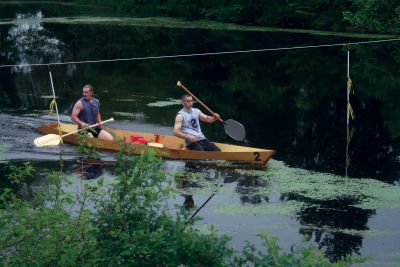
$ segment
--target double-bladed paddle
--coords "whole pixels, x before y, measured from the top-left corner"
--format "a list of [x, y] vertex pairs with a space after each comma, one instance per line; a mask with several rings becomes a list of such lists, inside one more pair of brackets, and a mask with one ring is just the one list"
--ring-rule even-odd
[[[240, 123], [232, 119], [225, 120], [225, 121], [220, 118], [217, 119], [224, 125], [225, 133], [232, 138], [238, 141], [246, 141], [246, 137], [245, 130], [244, 126]], [[209, 112], [214, 116], [215, 113], [207, 106], [195, 96], [179, 81], [178, 80], [177, 85], [177, 86], [182, 88], [207, 110]]]
[[[54, 146], [59, 145], [64, 137], [74, 134], [80, 131], [84, 130], [86, 129], [82, 128], [77, 130], [76, 130], [61, 136], [56, 134], [48, 134], [44, 136], [36, 138], [34, 141], [34, 144], [38, 147]], [[109, 119], [101, 122], [103, 124], [109, 122], [114, 121], [113, 117]], [[100, 124], [98, 123], [91, 125], [87, 128], [93, 128], [98, 126]]]

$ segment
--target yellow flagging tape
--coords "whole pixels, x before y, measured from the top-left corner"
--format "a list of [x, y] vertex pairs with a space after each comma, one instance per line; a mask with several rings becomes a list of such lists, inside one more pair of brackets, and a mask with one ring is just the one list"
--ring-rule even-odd
[[55, 98], [53, 98], [51, 102], [49, 107], [50, 111], [49, 110], [49, 115], [52, 115], [54, 113], [54, 109], [56, 102]]
[[347, 143], [349, 144], [354, 134], [355, 130], [353, 127], [347, 137]]
[[[54, 97], [50, 103], [49, 108], [50, 109], [49, 112], [49, 116], [51, 116], [54, 112], [54, 108], [56, 104], [56, 100]], [[58, 133], [61, 138], [60, 137], [61, 143], [61, 144], [63, 143], [62, 136], [62, 132], [61, 125], [58, 125], [57, 130], [58, 128]]]
[[64, 167], [64, 161], [60, 156], [60, 168], [63, 169]]
[[352, 104], [348, 103], [348, 113], [353, 120], [355, 119], [355, 115], [351, 105]]
[[59, 126], [56, 128], [58, 128], [58, 132], [60, 137], [60, 143], [63, 144], [62, 133], [61, 125], [57, 125]]
[[347, 81], [347, 87], [349, 95], [351, 93], [352, 85], [352, 81], [349, 77]]

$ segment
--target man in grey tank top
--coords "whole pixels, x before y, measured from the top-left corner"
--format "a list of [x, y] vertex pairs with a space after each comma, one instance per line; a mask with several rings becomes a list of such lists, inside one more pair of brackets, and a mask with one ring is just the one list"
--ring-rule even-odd
[[71, 116], [71, 120], [78, 124], [78, 128], [85, 128], [89, 126], [94, 124], [99, 123], [98, 126], [93, 129], [95, 132], [91, 132], [93, 136], [100, 139], [109, 140], [113, 140], [113, 136], [106, 131], [102, 129], [101, 117], [100, 112], [100, 101], [93, 97], [93, 91], [94, 89], [92, 85], [88, 84], [83, 87], [83, 97], [76, 102], [73, 109]]
[[207, 139], [202, 132], [201, 129], [199, 120], [210, 123], [217, 121], [219, 116], [216, 112], [214, 116], [208, 116], [204, 114], [198, 109], [192, 107], [193, 103], [192, 96], [185, 94], [181, 98], [183, 107], [178, 113], [175, 118], [174, 133], [175, 136], [185, 139], [185, 143], [187, 148], [191, 150], [206, 151], [220, 151], [220, 149], [213, 143]]

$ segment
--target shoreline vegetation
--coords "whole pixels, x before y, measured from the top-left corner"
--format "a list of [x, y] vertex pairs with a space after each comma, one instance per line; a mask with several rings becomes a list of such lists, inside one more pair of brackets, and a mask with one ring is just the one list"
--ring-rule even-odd
[[141, 27], [149, 27], [195, 29], [217, 30], [236, 31], [259, 32], [279, 32], [296, 33], [326, 36], [331, 36], [368, 39], [378, 39], [393, 38], [397, 37], [396, 35], [386, 34], [353, 33], [345, 32], [336, 32], [319, 30], [303, 29], [294, 29], [267, 27], [259, 26], [243, 25], [205, 20], [197, 20], [191, 21], [180, 18], [164, 17], [147, 17], [143, 18], [121, 17], [100, 17], [76, 16], [74, 17], [54, 17], [11, 19], [6, 19], [0, 20], [0, 25], [16, 25], [28, 23], [44, 23], [67, 24], [85, 24], [108, 25], [130, 26]]
[[[0, 25], [9, 24], [4, 18], [13, 19], [12, 6], [20, 6], [35, 5], [36, 8], [45, 10], [45, 17], [42, 22], [66, 23], [100, 23], [139, 26], [197, 28], [220, 30], [303, 33], [360, 38], [366, 38], [379, 39], [400, 36], [400, 2], [393, 0], [384, 1], [368, 0], [322, 0], [308, 1], [294, 0], [282, 3], [271, 0], [251, 1], [242, 0], [222, 1], [160, 0], [150, 0], [146, 1], [134, 0], [109, 1], [103, 0], [74, 0], [69, 2], [61, 1], [0, 1], [0, 5], [5, 9], [0, 14]], [[72, 7], [67, 11], [58, 9], [55, 5]], [[62, 18], [67, 12], [70, 16]], [[93, 20], [90, 22], [89, 17]]]
[[146, 1], [136, 0], [122, 0], [117, 2], [104, 0], [74, 0], [75, 3], [107, 8], [118, 14], [135, 17], [156, 17], [160, 16], [179, 17], [189, 20], [198, 20], [203, 19], [221, 22], [268, 27], [291, 29], [306, 29], [325, 30], [337, 32], [349, 32], [391, 34], [400, 34], [400, 3], [396, 0], [379, 1], [375, 0], [318, 0], [310, 1], [294, 0], [282, 2], [271, 0], [249, 1], [245, 0], [213, 1], [171, 0], [150, 0]]
[[79, 266], [163, 266], [327, 266], [350, 266], [356, 263], [365, 263], [369, 258], [349, 255], [335, 262], [331, 262], [325, 258], [325, 253], [310, 242], [310, 237], [304, 236], [301, 245], [292, 245], [289, 252], [285, 252], [278, 244], [278, 239], [270, 234], [259, 233], [258, 237], [262, 243], [262, 248], [258, 249], [248, 241], [240, 252], [229, 246], [230, 237], [219, 232], [212, 226], [205, 230], [198, 230], [194, 224], [201, 219], [189, 217], [191, 212], [179, 206], [175, 215], [171, 215], [166, 199], [177, 193], [172, 185], [182, 178], [170, 173], [164, 173], [160, 168], [163, 161], [150, 152], [137, 157], [124, 154], [125, 146], [116, 156], [117, 163], [115, 179], [110, 183], [101, 178], [92, 181], [81, 180], [76, 191], [67, 189], [73, 184], [71, 178], [55, 171], [46, 177], [46, 186], [30, 186], [37, 172], [28, 162], [18, 166], [10, 163], [0, 164], [1, 168], [5, 169], [7, 181], [0, 189], [0, 264], [6, 266]]

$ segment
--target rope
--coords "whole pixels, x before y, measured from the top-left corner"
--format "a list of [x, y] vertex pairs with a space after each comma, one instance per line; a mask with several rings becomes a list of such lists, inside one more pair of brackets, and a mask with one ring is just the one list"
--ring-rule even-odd
[[350, 49], [348, 45], [347, 50], [347, 111], [346, 130], [347, 134], [346, 135], [347, 140], [346, 144], [346, 148], [345, 177], [349, 176], [348, 175], [348, 167], [350, 166], [351, 162], [351, 158], [349, 154], [349, 145], [352, 138], [354, 134], [355, 130], [352, 126], [350, 130], [350, 117], [353, 121], [355, 119], [355, 115], [352, 107], [350, 101], [350, 95], [352, 91], [352, 87], [353, 83], [350, 77]]
[[62, 132], [59, 115], [55, 92], [52, 75], [49, 64], [48, 67], [49, 75], [49, 79], [50, 79], [53, 96], [53, 98], [50, 104], [50, 116], [54, 111], [54, 106], [55, 108], [57, 118], [58, 126], [57, 125], [58, 132], [61, 142], [60, 141], [61, 145], [63, 143], [62, 138]]
[[300, 46], [288, 47], [259, 49], [230, 51], [214, 52], [199, 53], [183, 54], [155, 56], [124, 58], [109, 59], [97, 60], [75, 61], [65, 62], [41, 63], [23, 64], [18, 64], [0, 65], [0, 68], [15, 67], [25, 67], [59, 65], [79, 64], [96, 63], [112, 62], [129, 61], [144, 60], [159, 59], [176, 58], [189, 57], [204, 56], [215, 55], [236, 54], [245, 53], [266, 52], [281, 51], [316, 48], [320, 48], [333, 47], [344, 46], [357, 45], [379, 43], [400, 41], [400, 37], [396, 39], [389, 39], [369, 41], [365, 41], [346, 43], [338, 43], [322, 45]]
[[53, 116], [52, 115], [54, 112], [54, 107], [56, 103], [56, 101], [54, 97], [50, 103], [49, 108], [49, 116]]

